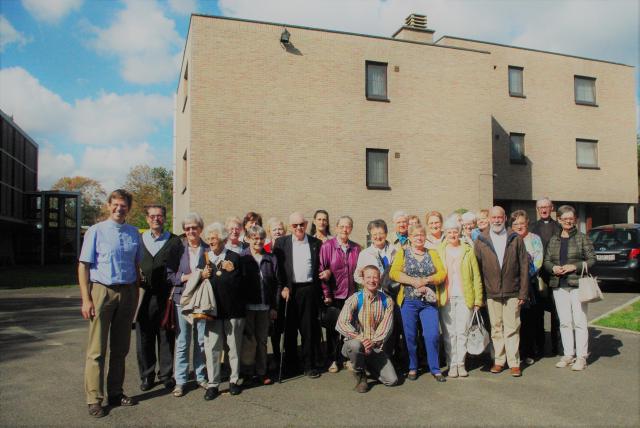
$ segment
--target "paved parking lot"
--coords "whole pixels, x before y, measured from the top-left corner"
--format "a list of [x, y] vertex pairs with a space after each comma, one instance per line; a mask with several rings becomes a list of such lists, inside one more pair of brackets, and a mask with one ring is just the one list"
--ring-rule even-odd
[[[145, 393], [139, 392], [134, 343], [128, 358], [125, 391], [141, 400], [137, 407], [112, 409], [103, 420], [92, 420], [87, 414], [83, 390], [84, 349], [86, 338], [86, 322], [81, 319], [79, 294], [76, 288], [0, 290], [0, 426], [107, 425], [204, 426], [212, 423], [224, 425], [373, 425], [534, 426], [541, 425], [576, 426], [640, 426], [640, 335], [591, 327], [591, 355], [588, 370], [581, 372], [554, 368], [555, 358], [545, 358], [524, 370], [522, 379], [511, 378], [507, 372], [493, 376], [483, 367], [474, 368], [467, 379], [453, 379], [438, 385], [429, 375], [393, 388], [375, 385], [368, 394], [358, 394], [352, 390], [353, 383], [350, 373], [324, 374], [318, 379], [294, 378], [281, 384], [244, 390], [239, 396], [222, 395], [212, 402], [204, 402], [202, 389], [190, 391], [185, 397], [175, 398], [159, 386]], [[590, 306], [590, 320], [638, 295], [622, 288], [605, 287], [605, 301]]]

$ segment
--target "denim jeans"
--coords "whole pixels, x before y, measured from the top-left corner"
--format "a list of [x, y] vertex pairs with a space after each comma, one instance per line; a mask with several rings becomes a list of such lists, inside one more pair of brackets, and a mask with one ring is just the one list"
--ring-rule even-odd
[[205, 320], [194, 320], [193, 327], [182, 314], [182, 306], [176, 305], [177, 316], [178, 324], [176, 334], [174, 375], [177, 386], [187, 384], [189, 371], [189, 350], [192, 339], [197, 332], [197, 342], [194, 340], [193, 357], [193, 363], [198, 384], [207, 380], [205, 373], [204, 339], [205, 333]]
[[422, 327], [429, 368], [432, 374], [436, 374], [441, 372], [439, 364], [439, 341], [440, 337], [439, 328], [439, 321], [438, 308], [421, 300], [405, 299], [402, 304], [401, 311], [402, 320], [407, 349], [409, 356], [409, 370], [417, 370], [418, 366], [417, 349], [417, 343], [418, 321], [420, 321]]

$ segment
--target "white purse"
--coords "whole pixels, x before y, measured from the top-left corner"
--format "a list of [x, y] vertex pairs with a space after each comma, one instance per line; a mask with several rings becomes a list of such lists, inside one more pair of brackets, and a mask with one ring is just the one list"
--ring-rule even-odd
[[482, 317], [477, 309], [475, 309], [469, 321], [467, 328], [467, 353], [474, 355], [479, 355], [483, 353], [490, 341], [489, 334], [485, 328]]
[[597, 279], [590, 274], [589, 275], [587, 264], [583, 262], [582, 270], [581, 275], [579, 279], [579, 300], [583, 303], [591, 303], [603, 300], [603, 296], [601, 291], [598, 285]]

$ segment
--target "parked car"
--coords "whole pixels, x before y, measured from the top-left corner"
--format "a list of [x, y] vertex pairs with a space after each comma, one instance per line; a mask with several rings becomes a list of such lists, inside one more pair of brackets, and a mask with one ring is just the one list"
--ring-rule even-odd
[[622, 281], [640, 285], [640, 224], [614, 224], [595, 227], [588, 234], [594, 245], [596, 257], [596, 263], [591, 270], [592, 274], [602, 281]]

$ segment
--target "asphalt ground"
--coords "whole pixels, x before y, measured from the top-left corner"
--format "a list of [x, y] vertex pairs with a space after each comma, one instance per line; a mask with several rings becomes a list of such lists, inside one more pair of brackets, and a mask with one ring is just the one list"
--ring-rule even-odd
[[[472, 360], [469, 378], [450, 379], [444, 384], [437, 383], [428, 374], [391, 388], [375, 383], [367, 394], [356, 394], [350, 372], [344, 370], [337, 374], [324, 373], [319, 379], [293, 378], [271, 386], [246, 389], [238, 396], [223, 394], [211, 402], [203, 401], [204, 390], [194, 388], [181, 398], [175, 398], [160, 385], [145, 393], [139, 391], [134, 340], [127, 361], [126, 392], [141, 401], [134, 407], [109, 409], [106, 417], [98, 420], [88, 417], [83, 390], [83, 372], [87, 325], [80, 315], [79, 291], [75, 288], [31, 288], [0, 291], [0, 426], [192, 426], [219, 425], [252, 426], [295, 425], [494, 426], [640, 426], [640, 334], [590, 327], [590, 355], [588, 369], [582, 372], [554, 368], [557, 357], [547, 357], [524, 369], [522, 378], [512, 378], [507, 371], [497, 375], [487, 372], [488, 366]], [[628, 287], [605, 287], [605, 301], [590, 305], [589, 320], [639, 295]]]

